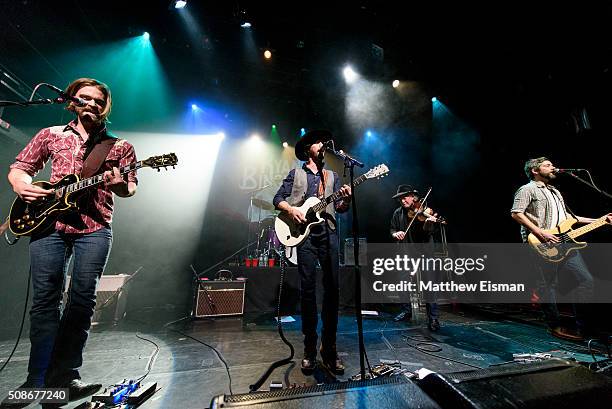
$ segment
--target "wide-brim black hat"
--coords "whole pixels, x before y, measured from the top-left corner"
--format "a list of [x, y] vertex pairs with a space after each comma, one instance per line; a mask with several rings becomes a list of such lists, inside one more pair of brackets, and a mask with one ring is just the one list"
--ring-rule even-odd
[[404, 184], [400, 184], [397, 189], [397, 193], [391, 198], [393, 199], [397, 199], [408, 195], [413, 194], [418, 196], [419, 194], [418, 190], [414, 189], [411, 185]]
[[304, 134], [298, 141], [295, 146], [295, 156], [300, 160], [304, 161], [308, 161], [308, 154], [306, 151], [306, 146], [311, 145], [318, 141], [324, 142], [328, 140], [332, 139], [333, 136], [331, 132], [327, 130], [311, 130]]

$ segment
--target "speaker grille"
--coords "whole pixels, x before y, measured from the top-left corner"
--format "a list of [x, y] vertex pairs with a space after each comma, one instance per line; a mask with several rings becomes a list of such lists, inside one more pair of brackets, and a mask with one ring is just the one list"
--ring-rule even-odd
[[205, 290], [198, 290], [198, 293], [196, 309], [196, 317], [203, 317], [229, 315], [239, 315], [244, 313], [244, 287], [241, 289], [229, 289], [217, 290], [213, 289]]
[[457, 383], [466, 382], [489, 378], [498, 377], [511, 376], [521, 374], [567, 368], [573, 366], [570, 362], [558, 359], [550, 359], [548, 360], [539, 362], [523, 363], [510, 364], [502, 366], [496, 366], [479, 370], [462, 372], [451, 373], [446, 375], [452, 382]]
[[225, 395], [223, 399], [225, 403], [234, 404], [258, 401], [269, 401], [285, 399], [290, 399], [293, 397], [302, 397], [310, 395], [316, 395], [335, 391], [339, 391], [369, 387], [378, 385], [399, 384], [408, 382], [404, 377], [381, 377], [370, 380], [351, 382], [341, 382], [304, 387], [290, 388], [266, 392], [258, 392], [245, 394], [231, 395]]

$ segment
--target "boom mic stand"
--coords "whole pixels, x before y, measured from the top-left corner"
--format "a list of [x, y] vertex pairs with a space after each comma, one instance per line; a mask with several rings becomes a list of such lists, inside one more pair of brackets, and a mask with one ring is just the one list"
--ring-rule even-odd
[[[352, 218], [352, 230], [354, 246], [354, 258], [355, 262], [354, 266], [355, 276], [355, 311], [358, 329], [359, 352], [360, 360], [360, 371], [361, 379], [365, 381], [365, 361], [366, 355], [363, 334], [362, 308], [361, 303], [361, 273], [359, 263], [359, 228], [356, 201], [356, 196], [353, 188], [351, 191]], [[340, 159], [344, 161], [344, 169], [349, 169], [350, 179], [350, 186], [353, 187], [354, 177], [354, 166], [363, 167], [363, 163], [353, 158], [341, 150], [336, 152], [333, 140], [331, 140], [331, 146], [327, 145], [326, 150]]]
[[598, 188], [595, 184], [592, 177], [591, 176], [589, 171], [585, 169], [584, 171], [588, 174], [590, 181], [590, 182], [585, 180], [582, 178], [576, 175], [574, 172], [570, 171], [565, 171], [564, 173], [569, 175], [573, 177], [575, 179], [592, 188], [601, 194], [609, 199], [612, 199], [612, 195]]

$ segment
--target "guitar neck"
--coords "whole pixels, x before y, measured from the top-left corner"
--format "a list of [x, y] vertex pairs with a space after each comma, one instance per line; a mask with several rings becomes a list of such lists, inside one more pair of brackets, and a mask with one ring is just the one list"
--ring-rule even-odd
[[[332, 194], [316, 205], [312, 209], [316, 212], [321, 211], [331, 203], [341, 198], [340, 191], [337, 191]], [[352, 183], [352, 187], [356, 187], [367, 179], [365, 174], [356, 178]]]
[[[99, 184], [103, 182], [103, 174], [100, 174], [84, 179], [66, 186], [65, 187], [65, 193], [72, 193], [94, 186]], [[138, 161], [129, 165], [119, 168], [119, 173], [122, 175], [127, 173], [141, 168], [144, 166], [143, 161]]]
[[573, 230], [568, 233], [569, 237], [573, 239], [587, 233], [604, 225], [607, 224], [607, 216], [604, 216], [592, 222], [577, 229]]

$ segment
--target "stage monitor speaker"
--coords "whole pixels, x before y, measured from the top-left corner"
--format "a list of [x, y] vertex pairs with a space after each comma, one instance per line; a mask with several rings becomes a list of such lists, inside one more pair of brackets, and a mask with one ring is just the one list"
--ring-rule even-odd
[[195, 312], [195, 317], [199, 318], [238, 315], [242, 315], [244, 311], [245, 290], [246, 280], [219, 280], [211, 281], [201, 280], [197, 293]]
[[412, 382], [402, 376], [395, 377], [381, 377], [371, 380], [352, 382], [342, 382], [305, 387], [290, 388], [267, 392], [261, 392], [233, 395], [220, 395], [212, 399], [210, 409], [230, 408], [289, 409], [305, 408], [309, 409], [318, 408], [374, 408], [397, 409], [401, 408], [440, 409], [438, 405], [424, 393]]
[[612, 408], [612, 380], [605, 376], [597, 374], [578, 364], [558, 359], [544, 361], [528, 363], [516, 363], [492, 367], [480, 370], [444, 374], [431, 373], [419, 381], [419, 386], [444, 409], [496, 409], [507, 408], [518, 409], [553, 408], [557, 409], [602, 408]]

